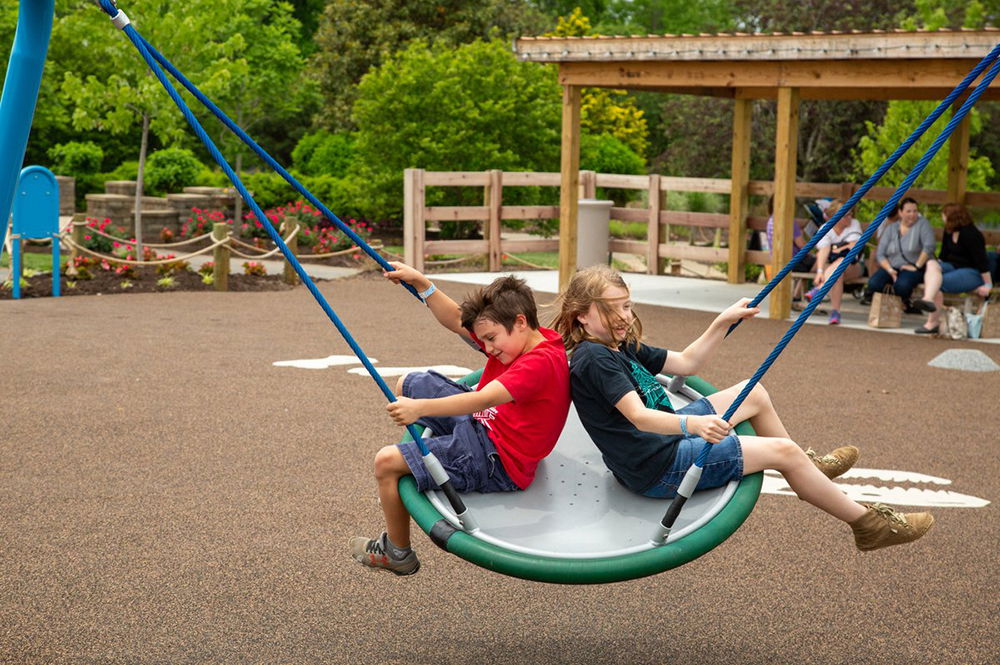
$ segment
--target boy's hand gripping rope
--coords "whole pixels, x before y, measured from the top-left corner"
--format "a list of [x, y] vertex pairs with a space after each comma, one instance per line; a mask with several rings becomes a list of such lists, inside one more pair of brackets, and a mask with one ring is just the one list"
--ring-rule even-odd
[[[150, 68], [211, 154], [263, 225], [271, 240], [279, 247], [302, 281], [354, 352], [390, 403], [397, 399], [319, 290], [233, 170], [154, 59], [141, 37], [131, 25], [128, 17], [115, 6], [111, 0], [99, 0], [101, 8], [112, 18], [113, 23], [123, 31], [146, 61]], [[478, 525], [454, 487], [440, 463], [428, 448], [413, 425], [408, 425], [407, 429], [420, 450], [428, 472], [446, 495], [464, 530], [471, 532], [478, 530]]]
[[[1000, 63], [997, 59], [1000, 49], [1000, 43], [991, 52], [993, 63], [981, 82], [969, 96], [884, 206], [853, 247], [785, 334], [749, 380], [722, 417], [725, 421], [730, 421], [741, 404], [805, 322], [860, 253], [890, 212], [896, 208], [899, 202], [953, 132], [1000, 72]], [[694, 491], [702, 474], [702, 470], [713, 444], [705, 442], [695, 461], [685, 475], [677, 491], [677, 495], [671, 502], [652, 539], [654, 545], [664, 544], [684, 504]]]

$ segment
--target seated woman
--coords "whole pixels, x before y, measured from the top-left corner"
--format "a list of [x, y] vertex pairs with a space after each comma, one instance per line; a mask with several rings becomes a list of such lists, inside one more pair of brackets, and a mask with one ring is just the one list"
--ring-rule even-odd
[[944, 224], [944, 232], [938, 261], [929, 261], [926, 272], [924, 298], [935, 303], [936, 309], [929, 313], [927, 322], [914, 330], [918, 334], [931, 334], [938, 331], [940, 312], [943, 302], [943, 293], [958, 293], [973, 292], [982, 297], [988, 297], [993, 285], [989, 260], [984, 236], [975, 225], [967, 209], [960, 203], [948, 203], [942, 209], [941, 213]]
[[[849, 213], [844, 215], [816, 245], [818, 252], [815, 266], [816, 272], [813, 288], [804, 295], [809, 301], [814, 297], [820, 288], [830, 277], [852, 248], [856, 245], [862, 234], [860, 223]], [[838, 325], [841, 320], [840, 310], [843, 294], [843, 283], [859, 277], [864, 273], [861, 264], [856, 261], [845, 270], [841, 279], [836, 282], [830, 290], [831, 306], [829, 325]], [[843, 204], [838, 200], [833, 200], [823, 213], [828, 220], [837, 213]]]
[[[774, 228], [773, 205], [773, 195], [768, 199], [768, 211], [769, 217], [766, 224], [767, 249], [771, 255], [773, 265], [773, 240]], [[798, 221], [793, 219], [793, 246], [792, 251], [793, 255], [798, 252], [805, 245], [807, 240]], [[812, 272], [816, 261], [816, 255], [809, 253], [803, 257], [792, 267], [791, 272]], [[796, 280], [793, 295], [793, 300], [800, 300], [802, 295], [801, 290], [801, 280]], [[776, 270], [783, 266], [775, 266]]]
[[892, 285], [893, 292], [902, 299], [907, 313], [932, 312], [937, 307], [927, 300], [911, 300], [913, 289], [923, 281], [927, 263], [933, 260], [936, 247], [936, 241], [933, 230], [928, 220], [919, 213], [918, 204], [913, 198], [905, 198], [899, 204], [899, 221], [884, 226], [879, 242], [876, 256], [879, 267], [869, 280], [862, 304], [870, 304], [872, 295]]

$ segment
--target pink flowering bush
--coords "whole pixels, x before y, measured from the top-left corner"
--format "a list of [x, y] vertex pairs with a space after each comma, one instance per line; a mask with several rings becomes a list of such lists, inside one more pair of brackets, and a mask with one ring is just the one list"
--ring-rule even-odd
[[[324, 217], [321, 212], [308, 203], [301, 200], [265, 210], [266, 219], [279, 231], [284, 223], [299, 223], [297, 242], [300, 248], [310, 248], [315, 255], [339, 251], [351, 247], [353, 243], [349, 236]], [[233, 221], [217, 211], [210, 212], [193, 208], [192, 215], [182, 226], [178, 239], [187, 239], [210, 232], [215, 223], [223, 222], [233, 226]], [[269, 246], [270, 237], [263, 222], [252, 212], [243, 216], [241, 223], [233, 229], [237, 237], [262, 249]], [[372, 226], [365, 221], [350, 219], [344, 222], [359, 236], [367, 242], [372, 233]]]
[[266, 269], [260, 262], [252, 261], [248, 261], [243, 263], [244, 274], [250, 276], [266, 276]]
[[104, 234], [120, 239], [125, 240], [129, 239], [125, 229], [119, 226], [113, 226], [111, 219], [107, 218], [100, 220], [88, 217], [86, 218], [87, 226], [83, 234], [83, 247], [99, 253], [111, 253], [113, 240], [93, 231], [98, 231]]

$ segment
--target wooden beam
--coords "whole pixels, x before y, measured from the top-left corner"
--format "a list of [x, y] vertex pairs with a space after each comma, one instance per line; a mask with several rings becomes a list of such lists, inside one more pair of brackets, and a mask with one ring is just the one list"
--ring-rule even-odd
[[860, 59], [882, 61], [914, 60], [920, 61], [930, 59], [966, 59], [986, 55], [998, 41], [996, 27], [982, 30], [898, 31], [893, 32], [782, 34], [657, 35], [618, 37], [523, 37], [515, 41], [514, 48], [519, 59], [547, 63], [589, 62], [598, 61], [616, 64], [670, 60], [696, 66], [707, 61], [719, 61], [741, 67], [756, 61], [848, 61]]
[[745, 221], [749, 208], [748, 185], [749, 181], [751, 137], [752, 103], [749, 99], [736, 99], [734, 103], [733, 126], [729, 223], [729, 252], [727, 281], [732, 284], [745, 282], [745, 265], [746, 233]]
[[873, 60], [778, 62], [744, 62], [736, 66], [728, 62], [702, 62], [696, 63], [671, 61], [603, 62], [570, 62], [560, 64], [559, 81], [564, 86], [608, 87], [629, 89], [704, 88], [763, 88], [796, 87], [808, 92], [827, 88], [854, 89], [861, 98], [865, 89], [883, 90], [887, 88], [920, 90], [930, 88], [951, 90], [979, 62], [978, 58], [966, 60], [922, 60], [918, 64], [905, 60], [881, 61]]
[[968, 163], [969, 157], [970, 121], [971, 113], [966, 115], [956, 128], [949, 140], [949, 158], [947, 195], [950, 202], [964, 203], [967, 187]]
[[563, 88], [562, 108], [561, 151], [559, 284], [560, 292], [567, 287], [576, 269], [578, 210], [581, 92], [580, 86], [568, 85]]
[[[774, 219], [772, 252], [774, 266], [785, 266], [792, 256], [793, 236], [793, 221], [795, 209], [795, 192], [799, 114], [799, 99], [798, 90], [794, 88], [781, 88], [778, 94], [773, 212]], [[791, 297], [791, 280], [786, 277], [770, 294], [769, 317], [775, 319], [785, 319], [790, 315]]]

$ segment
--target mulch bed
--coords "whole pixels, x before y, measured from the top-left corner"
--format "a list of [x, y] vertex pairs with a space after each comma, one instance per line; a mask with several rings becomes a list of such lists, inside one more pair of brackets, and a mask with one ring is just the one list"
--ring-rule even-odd
[[[92, 279], [75, 279], [71, 288], [65, 275], [60, 276], [60, 296], [187, 291], [215, 291], [215, 285], [204, 283], [200, 274], [192, 271], [180, 271], [172, 274], [173, 284], [168, 287], [157, 283], [164, 277], [153, 268], [138, 268], [134, 277], [125, 278], [110, 271], [96, 270]], [[228, 290], [242, 292], [279, 291], [295, 288], [283, 282], [282, 277], [277, 275], [255, 276], [240, 274], [230, 274], [228, 281]], [[45, 273], [26, 278], [28, 285], [21, 288], [21, 298], [52, 297], [52, 273]], [[3, 287], [0, 291], [0, 300], [8, 300], [13, 298], [12, 289]], [[123, 287], [126, 282], [131, 286]]]

